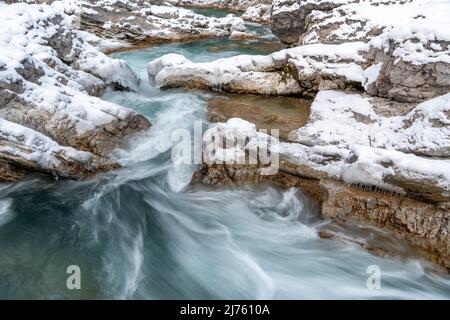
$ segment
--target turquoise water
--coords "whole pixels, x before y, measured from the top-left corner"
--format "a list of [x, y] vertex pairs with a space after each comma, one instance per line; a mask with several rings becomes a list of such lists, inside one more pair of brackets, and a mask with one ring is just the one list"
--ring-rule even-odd
[[[357, 245], [318, 238], [316, 230], [328, 222], [321, 220], [314, 205], [296, 189], [281, 189], [266, 185], [250, 188], [193, 188], [188, 185], [195, 166], [175, 165], [171, 160], [171, 149], [176, 142], [170, 139], [172, 131], [181, 127], [191, 130], [194, 120], [205, 119], [208, 94], [178, 90], [161, 91], [148, 85], [145, 64], [165, 53], [176, 51], [195, 61], [206, 61], [243, 52], [248, 53], [248, 48], [216, 48], [223, 42], [212, 40], [163, 45], [137, 51], [124, 52], [114, 55], [128, 61], [142, 79], [140, 90], [134, 93], [108, 92], [103, 98], [134, 109], [148, 116], [154, 126], [146, 133], [131, 140], [126, 148], [115, 151], [113, 157], [123, 165], [122, 169], [84, 182], [43, 180], [37, 177], [15, 184], [0, 186], [0, 298], [82, 298], [157, 299], [200, 298], [211, 299], [382, 298], [450, 298], [450, 277], [434, 272], [426, 262], [411, 258], [387, 259], [370, 254]], [[81, 290], [68, 290], [66, 286], [68, 265], [78, 265], [81, 271]], [[381, 268], [381, 290], [367, 289], [367, 267], [375, 264]], [[368, 228], [369, 238], [378, 232]]]

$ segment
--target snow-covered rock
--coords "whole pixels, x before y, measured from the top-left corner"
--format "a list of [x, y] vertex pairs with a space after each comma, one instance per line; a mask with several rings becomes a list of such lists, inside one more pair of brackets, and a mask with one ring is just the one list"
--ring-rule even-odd
[[450, 21], [447, 14], [450, 10], [450, 2], [443, 0], [417, 0], [413, 1], [401, 0], [371, 0], [365, 1], [343, 0], [275, 0], [272, 7], [272, 30], [283, 42], [294, 43], [301, 46], [314, 43], [335, 44], [359, 41], [369, 42], [364, 55], [366, 59], [363, 85], [370, 95], [393, 99], [397, 101], [418, 102], [447, 93], [450, 89], [450, 33]]
[[355, 89], [363, 80], [363, 68], [358, 64], [366, 61], [358, 52], [366, 48], [366, 44], [358, 42], [339, 45], [327, 45], [319, 44], [299, 47], [280, 51], [267, 56], [252, 56], [244, 55], [221, 59], [207, 63], [192, 63], [183, 56], [176, 54], [168, 54], [149, 63], [148, 68], [149, 78], [152, 84], [162, 87], [183, 87], [207, 89], [243, 93], [252, 93], [268, 95], [302, 95], [306, 97], [313, 97], [319, 88]]
[[207, 17], [197, 14], [190, 10], [176, 7], [162, 1], [102, 0], [66, 0], [62, 1], [53, 1], [52, 6], [64, 11], [75, 18], [81, 29], [94, 33], [104, 38], [134, 43], [144, 41], [181, 40], [209, 37], [219, 37], [228, 36], [234, 31], [246, 31], [245, 25], [242, 19], [231, 15], [221, 18]]
[[[369, 42], [370, 47], [366, 56], [372, 65], [364, 84], [365, 88], [369, 94], [401, 101], [414, 102], [421, 101], [450, 92], [450, 21], [446, 12], [450, 12], [450, 1], [443, 4], [435, 3], [433, 19], [423, 19], [424, 21], [409, 23], [393, 29], [380, 35]], [[441, 11], [436, 10], [441, 7]]]
[[251, 6], [246, 10], [242, 16], [243, 19], [247, 21], [255, 22], [260, 23], [269, 23], [270, 21], [270, 8], [271, 8], [270, 4], [260, 3], [253, 6]]
[[245, 11], [249, 8], [262, 4], [270, 5], [272, 0], [168, 0], [169, 3], [176, 5], [189, 7], [206, 8], [226, 9], [230, 10], [241, 11]]
[[341, 43], [347, 41], [367, 41], [376, 36], [408, 23], [413, 23], [419, 25], [428, 20], [436, 20], [437, 15], [443, 16], [448, 10], [448, 1], [444, 0], [366, 0], [362, 1], [352, 0], [273, 0], [271, 12], [272, 20], [272, 29], [275, 35], [279, 36], [281, 40], [287, 43], [309, 44], [314, 43]]
[[[213, 157], [206, 157], [206, 163], [210, 165], [225, 162], [229, 164], [250, 164], [243, 162], [249, 151], [261, 148], [268, 150], [273, 154], [278, 154], [280, 161], [279, 170], [298, 176], [311, 179], [330, 179], [339, 180], [349, 184], [363, 185], [404, 194], [412, 194], [437, 201], [450, 201], [450, 161], [439, 159], [430, 159], [390, 149], [381, 148], [357, 141], [350, 145], [337, 144], [317, 145], [309, 146], [304, 144], [287, 142], [280, 142], [266, 133], [257, 131], [254, 125], [242, 119], [231, 119], [224, 123], [213, 124], [204, 136], [205, 154]], [[222, 141], [230, 141], [231, 147]], [[364, 133], [355, 132], [355, 135], [364, 135]]]
[[[0, 118], [31, 129], [49, 137], [48, 139], [62, 146], [68, 146], [98, 155], [104, 156], [115, 147], [128, 135], [150, 127], [148, 120], [130, 110], [89, 95], [99, 95], [107, 85], [120, 89], [136, 90], [139, 81], [136, 75], [124, 61], [110, 58], [89, 44], [85, 34], [73, 28], [72, 19], [60, 11], [47, 5], [30, 5], [22, 3], [8, 5], [0, 2], [0, 18], [3, 24], [0, 33]], [[52, 155], [52, 153], [43, 153], [43, 157]]]
[[4, 181], [15, 180], [15, 178], [20, 178], [22, 174], [21, 170], [26, 170], [39, 172], [63, 178], [81, 178], [90, 176], [100, 171], [105, 171], [113, 169], [117, 166], [111, 161], [88, 152], [80, 151], [70, 147], [62, 146], [46, 136], [26, 127], [0, 119], [0, 181]]
[[282, 42], [292, 44], [298, 42], [301, 35], [302, 34], [307, 31], [306, 19], [312, 11], [328, 11], [347, 2], [346, 0], [273, 0], [271, 10], [272, 32], [279, 37]]
[[[426, 158], [397, 151], [356, 144], [347, 148], [341, 145], [308, 146], [300, 143], [281, 142], [263, 132], [258, 132], [252, 124], [240, 119], [231, 119], [224, 123], [213, 124], [203, 137], [204, 153], [207, 159], [193, 177], [193, 183], [215, 184], [244, 184], [271, 181], [283, 186], [296, 186], [319, 202], [323, 215], [336, 221], [345, 222], [354, 220], [366, 223], [375, 223], [384, 228], [392, 229], [411, 240], [416, 244], [438, 254], [440, 263], [449, 267], [450, 240], [449, 235], [450, 164], [448, 160]], [[279, 159], [279, 165], [273, 174], [267, 175], [267, 165], [253, 161], [249, 154], [256, 149], [270, 150], [271, 158]]]
[[174, 65], [170, 58], [162, 57], [150, 63], [149, 72], [150, 77], [155, 84], [160, 86], [175, 87], [186, 86], [237, 92], [276, 95], [299, 95], [313, 99], [318, 90], [331, 89], [351, 89], [366, 90], [367, 94], [402, 102], [419, 102], [450, 92], [450, 36], [447, 31], [450, 23], [437, 18], [436, 23], [418, 26], [405, 25], [384, 33], [374, 38], [370, 42], [352, 41], [335, 44], [316, 43], [283, 50], [267, 56], [237, 56], [226, 59], [222, 59], [205, 64], [194, 64], [184, 59], [177, 58], [178, 63]]
[[241, 17], [247, 21], [262, 23], [270, 23], [270, 16], [271, 0], [170, 0], [166, 1], [174, 5], [185, 7], [199, 8], [218, 9], [225, 9], [231, 11], [239, 11], [244, 12]]
[[175, 54], [168, 54], [149, 63], [148, 68], [148, 72], [151, 83], [160, 87], [182, 87], [206, 89], [243, 93], [254, 93], [272, 95], [288, 95], [299, 91], [300, 89], [296, 80], [291, 76], [274, 67], [274, 62], [271, 57], [257, 56], [240, 56], [224, 59], [220, 59], [210, 63], [193, 63], [181, 55]]
[[418, 105], [397, 103], [386, 99], [375, 98], [362, 94], [333, 91], [320, 91], [317, 95], [311, 106], [310, 120], [306, 125], [290, 134], [290, 140], [311, 146], [320, 145], [334, 145], [347, 148], [355, 144], [391, 149], [427, 156], [444, 157], [450, 157], [450, 93], [429, 100]]

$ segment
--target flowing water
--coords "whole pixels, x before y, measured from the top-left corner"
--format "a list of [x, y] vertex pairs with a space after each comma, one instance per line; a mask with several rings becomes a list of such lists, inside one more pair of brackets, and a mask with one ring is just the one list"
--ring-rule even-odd
[[[266, 48], [225, 40], [204, 40], [180, 44], [167, 44], [137, 51], [122, 52], [115, 55], [128, 61], [142, 79], [140, 90], [134, 93], [108, 92], [103, 98], [134, 109], [148, 116], [153, 125], [150, 131], [131, 141], [126, 149], [116, 150], [112, 156], [124, 166], [120, 170], [86, 181], [50, 181], [36, 177], [14, 184], [0, 186], [0, 298], [71, 298], [171, 299], [186, 298], [224, 299], [367, 298], [450, 298], [450, 277], [432, 270], [426, 262], [411, 258], [388, 259], [372, 255], [357, 245], [319, 238], [316, 231], [327, 222], [320, 218], [314, 205], [296, 189], [281, 189], [268, 185], [236, 189], [226, 188], [187, 187], [196, 166], [177, 165], [171, 161], [171, 148], [176, 142], [171, 140], [172, 131], [181, 127], [192, 130], [194, 120], [205, 119], [208, 94], [194, 91], [170, 90], [161, 91], [148, 85], [146, 73], [146, 63], [167, 52], [178, 52], [195, 61], [206, 61], [242, 53], [265, 53]], [[66, 286], [68, 265], [78, 265], [81, 271], [81, 290], [68, 290]], [[367, 288], [367, 267], [377, 265], [381, 271], [381, 290]]]

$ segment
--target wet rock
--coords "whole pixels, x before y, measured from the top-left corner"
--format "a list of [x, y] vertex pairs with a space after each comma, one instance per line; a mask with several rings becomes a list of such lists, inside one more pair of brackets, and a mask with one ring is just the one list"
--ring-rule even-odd
[[270, 135], [272, 130], [278, 130], [281, 139], [287, 139], [289, 133], [304, 125], [307, 121], [309, 116], [309, 108], [310, 102], [305, 100], [292, 98], [270, 97], [263, 97], [243, 95], [228, 95], [216, 98], [213, 98], [208, 101], [208, 120], [211, 122], [225, 122], [231, 118], [241, 118], [255, 124], [258, 129], [267, 129]]
[[14, 182], [24, 178], [27, 172], [24, 170], [19, 168], [13, 167], [10, 163], [6, 162], [8, 161], [0, 160], [0, 182], [5, 183], [10, 182]]

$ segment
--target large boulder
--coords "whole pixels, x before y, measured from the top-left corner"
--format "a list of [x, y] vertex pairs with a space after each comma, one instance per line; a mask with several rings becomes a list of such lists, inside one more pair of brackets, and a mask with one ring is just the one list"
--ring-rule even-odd
[[[450, 248], [449, 220], [450, 186], [450, 166], [446, 160], [424, 158], [397, 151], [354, 144], [347, 148], [339, 145], [307, 146], [302, 144], [282, 142], [264, 132], [258, 132], [255, 126], [241, 119], [230, 119], [225, 123], [213, 124], [203, 136], [203, 155], [204, 163], [195, 174], [192, 182], [213, 185], [229, 184], [234, 185], [252, 184], [269, 181], [285, 186], [297, 186], [320, 203], [323, 215], [339, 222], [357, 221], [374, 224], [393, 230], [409, 239], [414, 243], [437, 254], [439, 262], [448, 267], [450, 263], [448, 256]], [[261, 157], [261, 151], [269, 158]]]

